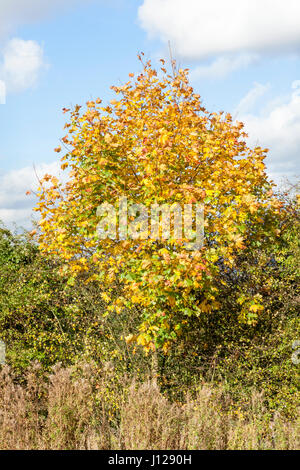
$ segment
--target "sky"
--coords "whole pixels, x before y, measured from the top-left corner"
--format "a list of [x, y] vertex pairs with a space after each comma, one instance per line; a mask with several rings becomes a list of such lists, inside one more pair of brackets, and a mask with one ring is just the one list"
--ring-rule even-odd
[[158, 58], [169, 58], [169, 41], [175, 58], [180, 66], [189, 68], [192, 85], [209, 111], [229, 111], [235, 119], [244, 122], [250, 145], [259, 145], [270, 150], [266, 161], [268, 174], [278, 184], [287, 178], [293, 182], [300, 173], [300, 4], [299, 0], [202, 0], [0, 0], [0, 218], [6, 226], [30, 227], [35, 196], [25, 196], [26, 191], [37, 188], [37, 177], [47, 173], [59, 175], [59, 155], [53, 151], [65, 134], [63, 127], [66, 120], [61, 108], [77, 104], [84, 105], [88, 100], [99, 97], [105, 101], [112, 99], [111, 85], [119, 85], [128, 80], [128, 74], [141, 71], [136, 55], [141, 51], [158, 66]]

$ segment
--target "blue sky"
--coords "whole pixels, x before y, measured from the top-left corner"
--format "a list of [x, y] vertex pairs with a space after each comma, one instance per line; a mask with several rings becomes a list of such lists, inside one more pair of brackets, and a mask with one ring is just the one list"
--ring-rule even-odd
[[63, 127], [65, 118], [60, 109], [77, 104], [83, 104], [92, 98], [112, 99], [111, 85], [117, 85], [128, 79], [128, 73], [139, 71], [137, 53], [141, 51], [154, 62], [159, 58], [168, 55], [167, 42], [171, 41], [174, 54], [181, 65], [190, 68], [192, 84], [202, 98], [204, 105], [211, 111], [224, 110], [232, 113], [234, 117], [245, 122], [250, 143], [270, 148], [267, 166], [270, 176], [277, 181], [286, 176], [291, 179], [300, 174], [300, 2], [296, 0], [242, 0], [212, 0], [208, 3], [201, 0], [0, 0], [0, 103], [4, 101], [3, 85], [6, 89], [5, 104], [0, 104], [0, 217], [8, 226], [14, 222], [28, 227], [34, 200], [24, 193], [37, 185], [33, 164], [39, 173], [58, 173], [57, 154], [52, 151], [64, 134]]

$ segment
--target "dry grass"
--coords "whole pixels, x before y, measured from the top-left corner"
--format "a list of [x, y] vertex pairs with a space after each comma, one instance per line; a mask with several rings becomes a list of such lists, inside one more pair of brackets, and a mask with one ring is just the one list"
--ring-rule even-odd
[[82, 366], [78, 368], [63, 368], [59, 365], [55, 367], [52, 374], [46, 377], [41, 373], [39, 366], [35, 365], [31, 369], [22, 385], [18, 383], [8, 367], [3, 367], [0, 376], [0, 449], [148, 449], [181, 450], [204, 449], [299, 449], [299, 441], [297, 434], [299, 422], [289, 422], [280, 415], [269, 416], [263, 406], [263, 397], [257, 392], [243, 410], [233, 409], [228, 395], [219, 387], [202, 386], [193, 397], [186, 397], [185, 403], [171, 403], [160, 391], [156, 383], [150, 381], [145, 383], [131, 382], [130, 385], [125, 377], [123, 390], [113, 384], [112, 376], [106, 373], [102, 375], [95, 371], [92, 366]]

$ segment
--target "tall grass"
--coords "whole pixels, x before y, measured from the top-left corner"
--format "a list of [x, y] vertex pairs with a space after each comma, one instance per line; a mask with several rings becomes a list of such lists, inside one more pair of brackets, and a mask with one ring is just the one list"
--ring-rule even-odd
[[297, 434], [299, 422], [289, 422], [278, 414], [271, 416], [265, 411], [263, 396], [257, 392], [253, 393], [251, 400], [243, 409], [234, 407], [230, 398], [221, 386], [202, 385], [181, 403], [173, 403], [162, 394], [157, 384], [151, 380], [141, 383], [122, 377], [116, 385], [109, 372], [100, 373], [93, 366], [85, 365], [80, 367], [64, 368], [59, 365], [54, 367], [52, 374], [45, 375], [38, 365], [33, 365], [21, 382], [6, 365], [0, 371], [0, 449], [125, 449], [186, 450], [201, 449], [299, 449]]

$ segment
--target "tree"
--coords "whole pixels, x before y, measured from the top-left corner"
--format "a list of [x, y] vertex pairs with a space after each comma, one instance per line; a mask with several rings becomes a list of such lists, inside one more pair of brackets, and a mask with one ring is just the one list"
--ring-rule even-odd
[[[209, 315], [219, 309], [217, 275], [224, 265], [234, 269], [236, 256], [249, 246], [269, 242], [278, 236], [281, 204], [272, 192], [272, 184], [266, 176], [264, 160], [267, 150], [257, 147], [252, 149], [247, 146], [242, 122], [234, 123], [230, 114], [208, 112], [189, 83], [188, 70], [176, 70], [173, 62], [173, 74], [166, 71], [164, 59], [159, 73], [140, 56], [144, 71], [134, 80], [134, 74], [124, 86], [112, 87], [118, 97], [103, 107], [101, 100], [89, 101], [85, 113], [77, 105], [70, 113], [70, 122], [66, 123], [67, 134], [62, 140], [68, 150], [61, 160], [61, 167], [68, 175], [67, 184], [45, 174], [38, 192], [39, 200], [36, 209], [41, 214], [39, 240], [41, 251], [58, 256], [65, 261], [64, 272], [70, 273], [70, 283], [80, 273], [86, 273], [86, 281], [96, 280], [106, 292], [102, 293], [108, 309], [102, 314], [118, 314], [125, 309], [139, 308], [141, 321], [139, 329], [125, 338], [127, 342], [142, 345], [146, 351], [162, 348], [166, 353], [173, 341], [183, 334], [189, 319]], [[255, 323], [263, 308], [260, 297], [240, 298], [241, 308], [240, 322]], [[204, 207], [204, 245], [187, 245], [196, 234], [195, 225], [200, 220], [191, 208], [189, 218], [183, 219], [191, 204]], [[164, 237], [164, 231], [159, 226], [159, 206], [164, 205], [175, 212], [170, 232]], [[155, 222], [159, 228], [154, 237], [149, 235], [144, 211], [152, 211], [154, 206], [157, 210]], [[192, 231], [178, 235], [178, 228], [188, 220]], [[126, 205], [130, 223], [126, 234], [122, 219]], [[103, 237], [112, 230], [116, 230], [116, 237]]]

